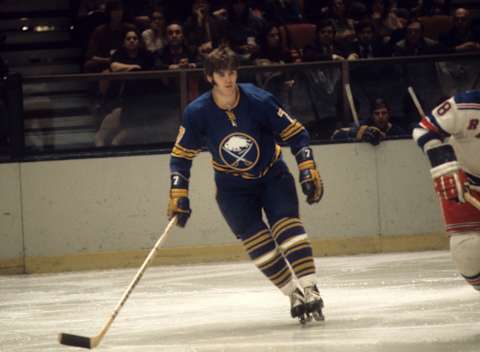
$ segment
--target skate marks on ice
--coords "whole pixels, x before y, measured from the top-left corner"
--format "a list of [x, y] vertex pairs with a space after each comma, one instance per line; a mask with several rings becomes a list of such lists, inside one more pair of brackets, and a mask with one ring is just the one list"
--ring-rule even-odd
[[[320, 258], [316, 260], [321, 293], [325, 303], [325, 322], [312, 322], [303, 327], [290, 317], [288, 298], [283, 296], [270, 285], [251, 263], [155, 267], [149, 268], [122, 310], [99, 347], [98, 351], [161, 352], [199, 351], [206, 352], [230, 351], [237, 352], [253, 351], [304, 352], [318, 351], [339, 352], [355, 351], [462, 352], [478, 351], [480, 344], [480, 296], [458, 276], [447, 252], [423, 252], [417, 253]], [[59, 345], [55, 338], [60, 331], [89, 336], [94, 336], [103, 325], [137, 269], [42, 275], [0, 277], [0, 351], [74, 351], [78, 349]]]

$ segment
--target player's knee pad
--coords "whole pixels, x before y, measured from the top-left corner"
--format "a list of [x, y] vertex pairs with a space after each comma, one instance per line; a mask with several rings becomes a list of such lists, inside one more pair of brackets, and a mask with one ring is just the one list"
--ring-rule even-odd
[[457, 268], [460, 273], [466, 280], [470, 284], [476, 289], [480, 291], [480, 233], [475, 232], [455, 234], [450, 237], [450, 249], [452, 257]]

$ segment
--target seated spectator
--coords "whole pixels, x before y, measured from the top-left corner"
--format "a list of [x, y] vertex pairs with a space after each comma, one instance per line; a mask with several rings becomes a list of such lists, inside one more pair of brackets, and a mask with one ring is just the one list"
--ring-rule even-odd
[[472, 24], [471, 16], [469, 11], [463, 8], [459, 8], [455, 10], [453, 17], [453, 25], [450, 31], [447, 33], [440, 35], [440, 42], [453, 51], [458, 52], [464, 52], [478, 50], [480, 49], [480, 32], [479, 28], [475, 28]]
[[[279, 26], [273, 25], [268, 25], [266, 31], [260, 35], [259, 43], [260, 45], [260, 50], [254, 61], [256, 65], [263, 65], [282, 64], [289, 61], [289, 54], [286, 52], [281, 43]], [[286, 76], [284, 72], [278, 70], [276, 71], [266, 71], [258, 72], [256, 76], [257, 84], [261, 87], [268, 90], [273, 94], [280, 98], [285, 88], [286, 80]]]
[[396, 27], [391, 32], [389, 36], [384, 37], [384, 42], [385, 42], [389, 52], [392, 53], [394, 48], [397, 43], [405, 38], [406, 28], [409, 23], [411, 19], [410, 12], [406, 9], [400, 8], [395, 9], [396, 23]]
[[123, 40], [123, 34], [130, 29], [134, 29], [133, 25], [123, 22], [123, 15], [124, 13], [122, 5], [120, 1], [112, 1], [107, 3], [106, 7], [106, 11], [108, 18], [108, 23], [97, 27], [91, 36], [87, 52], [87, 60], [84, 66], [85, 72], [102, 72], [106, 70], [110, 67], [111, 60], [110, 59], [115, 50], [122, 46]]
[[162, 51], [166, 44], [166, 23], [165, 19], [164, 14], [161, 8], [155, 7], [152, 11], [150, 15], [150, 28], [142, 32], [142, 36], [145, 47], [148, 51], [157, 55], [161, 55]]
[[356, 27], [356, 40], [352, 43], [348, 49], [349, 54], [347, 58], [350, 60], [370, 58], [379, 57], [390, 56], [385, 46], [380, 38], [375, 35], [373, 23], [369, 20], [363, 20], [358, 23]]
[[370, 10], [372, 23], [374, 24], [375, 31], [379, 37], [383, 38], [385, 43], [388, 41], [393, 31], [399, 28], [399, 21], [396, 13], [393, 4], [388, 2], [384, 0], [373, 0], [371, 3], [371, 8]]
[[355, 32], [353, 20], [346, 17], [346, 9], [345, 4], [343, 0], [331, 0], [329, 11], [327, 15], [334, 25], [336, 34], [335, 37], [336, 42], [341, 45], [345, 45], [351, 43], [355, 37]]
[[350, 140], [367, 142], [373, 145], [377, 145], [384, 139], [388, 137], [408, 136], [408, 133], [398, 126], [395, 125], [390, 122], [390, 117], [388, 108], [383, 99], [376, 99], [372, 106], [372, 116], [368, 119], [361, 121], [359, 126], [355, 126], [339, 129], [334, 132], [331, 138], [333, 140]]
[[213, 16], [210, 12], [210, 5], [208, 0], [194, 0], [192, 6], [192, 12], [183, 26], [186, 43], [200, 54], [204, 56], [208, 54], [214, 47], [218, 46], [225, 34], [226, 21]]
[[395, 46], [393, 54], [395, 56], [408, 56], [429, 55], [438, 54], [446, 52], [445, 48], [438, 43], [438, 42], [424, 36], [423, 31], [423, 26], [421, 22], [416, 19], [412, 19], [409, 23], [406, 28], [406, 32], [405, 39], [398, 42]]
[[253, 59], [260, 49], [259, 45], [260, 35], [264, 29], [266, 24], [264, 20], [253, 15], [249, 6], [248, 5], [246, 0], [232, 0], [227, 8], [228, 14], [228, 24], [227, 29], [229, 46], [239, 55], [240, 64], [251, 64]]
[[[144, 80], [127, 80], [121, 84], [120, 93], [120, 104], [113, 109], [112, 112], [105, 117], [95, 138], [95, 146], [118, 145], [124, 144], [127, 138], [131, 137], [129, 130], [133, 127], [138, 127], [138, 121], [136, 121], [134, 114], [130, 113], [132, 106], [137, 105], [137, 98], [142, 96], [146, 91], [148, 87]], [[125, 33], [124, 41], [124, 45], [115, 52], [112, 57], [111, 72], [127, 72], [145, 70], [152, 70], [154, 60], [152, 54], [141, 46], [140, 35], [135, 30], [130, 30]]]
[[276, 25], [271, 24], [266, 27], [265, 32], [262, 32], [259, 38], [259, 51], [255, 59], [255, 65], [266, 65], [280, 63], [285, 63], [289, 61], [289, 55], [284, 49], [281, 42], [280, 33], [280, 28]]
[[139, 70], [151, 70], [153, 67], [153, 55], [141, 45], [140, 36], [135, 30], [129, 30], [125, 33], [123, 46], [116, 50], [111, 59], [112, 62], [110, 67], [112, 72], [127, 72]]
[[335, 40], [336, 36], [336, 32], [334, 24], [329, 20], [324, 20], [317, 25], [315, 43], [304, 48], [303, 55], [303, 61], [316, 61], [339, 60], [343, 60], [345, 53], [343, 49], [339, 47]]
[[168, 69], [191, 68], [197, 67], [195, 62], [196, 58], [195, 52], [188, 47], [186, 43], [182, 25], [177, 22], [171, 22], [167, 27], [167, 44], [165, 47], [161, 56], [161, 69]]

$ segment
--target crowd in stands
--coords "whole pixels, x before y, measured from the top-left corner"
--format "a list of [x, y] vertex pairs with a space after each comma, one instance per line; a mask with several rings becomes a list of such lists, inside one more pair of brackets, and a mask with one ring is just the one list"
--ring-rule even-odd
[[[270, 55], [265, 38], [272, 27], [276, 27], [282, 44], [277, 56], [284, 62], [348, 59], [445, 53], [480, 49], [480, 29], [472, 23], [469, 11], [463, 8], [451, 9], [447, 0], [418, 1], [414, 0], [265, 0], [261, 1], [235, 0], [203, 0], [177, 1], [174, 7], [169, 1], [85, 0], [78, 10], [78, 27], [81, 31], [81, 39], [87, 49], [85, 72], [99, 72], [109, 67], [113, 52], [123, 46], [123, 37], [126, 30], [134, 29], [141, 34], [141, 43], [155, 58], [155, 68], [176, 68], [184, 66], [179, 60], [186, 58], [196, 66], [201, 66], [203, 56], [219, 45], [228, 45], [236, 51], [244, 64], [254, 64]], [[295, 48], [293, 43], [288, 43], [288, 35], [284, 26], [296, 23], [309, 23], [316, 26], [315, 39], [304, 48]], [[433, 15], [452, 15], [452, 26], [437, 38], [425, 37], [421, 18]]]
[[[78, 10], [77, 31], [79, 41], [85, 49], [84, 72], [128, 71], [160, 69], [171, 70], [201, 67], [205, 56], [213, 49], [221, 45], [229, 46], [237, 53], [242, 65], [260, 65], [340, 60], [353, 60], [383, 57], [443, 54], [480, 50], [480, 28], [466, 8], [451, 8], [448, 0], [248, 0], [196, 0], [171, 2], [164, 0], [107, 0], [84, 0]], [[282, 90], [295, 84], [299, 98], [297, 106], [290, 106], [289, 110], [302, 116], [315, 115], [311, 119], [313, 123], [333, 121], [338, 111], [337, 105], [315, 106], [320, 102], [338, 95], [340, 72], [334, 69], [313, 70], [302, 77], [264, 71], [255, 76], [258, 84], [281, 97]], [[425, 25], [432, 16], [449, 18], [449, 26], [443, 30], [438, 25], [434, 38], [425, 35]], [[309, 112], [302, 111], [305, 96], [308, 100]]]

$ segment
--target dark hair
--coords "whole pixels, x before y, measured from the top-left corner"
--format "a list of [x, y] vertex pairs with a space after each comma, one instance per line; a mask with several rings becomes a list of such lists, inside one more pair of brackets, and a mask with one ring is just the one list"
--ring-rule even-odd
[[372, 114], [375, 110], [382, 108], [386, 108], [388, 111], [389, 109], [387, 104], [383, 98], [377, 98], [372, 102], [371, 107]]
[[238, 66], [238, 59], [236, 54], [233, 50], [226, 46], [220, 46], [208, 54], [204, 63], [204, 72], [206, 76], [213, 76], [213, 73], [226, 70], [237, 70]]
[[375, 32], [375, 28], [371, 20], [365, 19], [367, 20], [362, 20], [358, 22], [355, 26], [355, 30], [357, 34], [361, 32], [366, 28], [371, 28], [373, 32], [374, 30]]
[[408, 28], [411, 24], [418, 23], [420, 25], [420, 29], [423, 34], [424, 30], [424, 26], [422, 22], [418, 18], [414, 17], [415, 18], [411, 18], [407, 23], [405, 27], [405, 28], [409, 29]]

